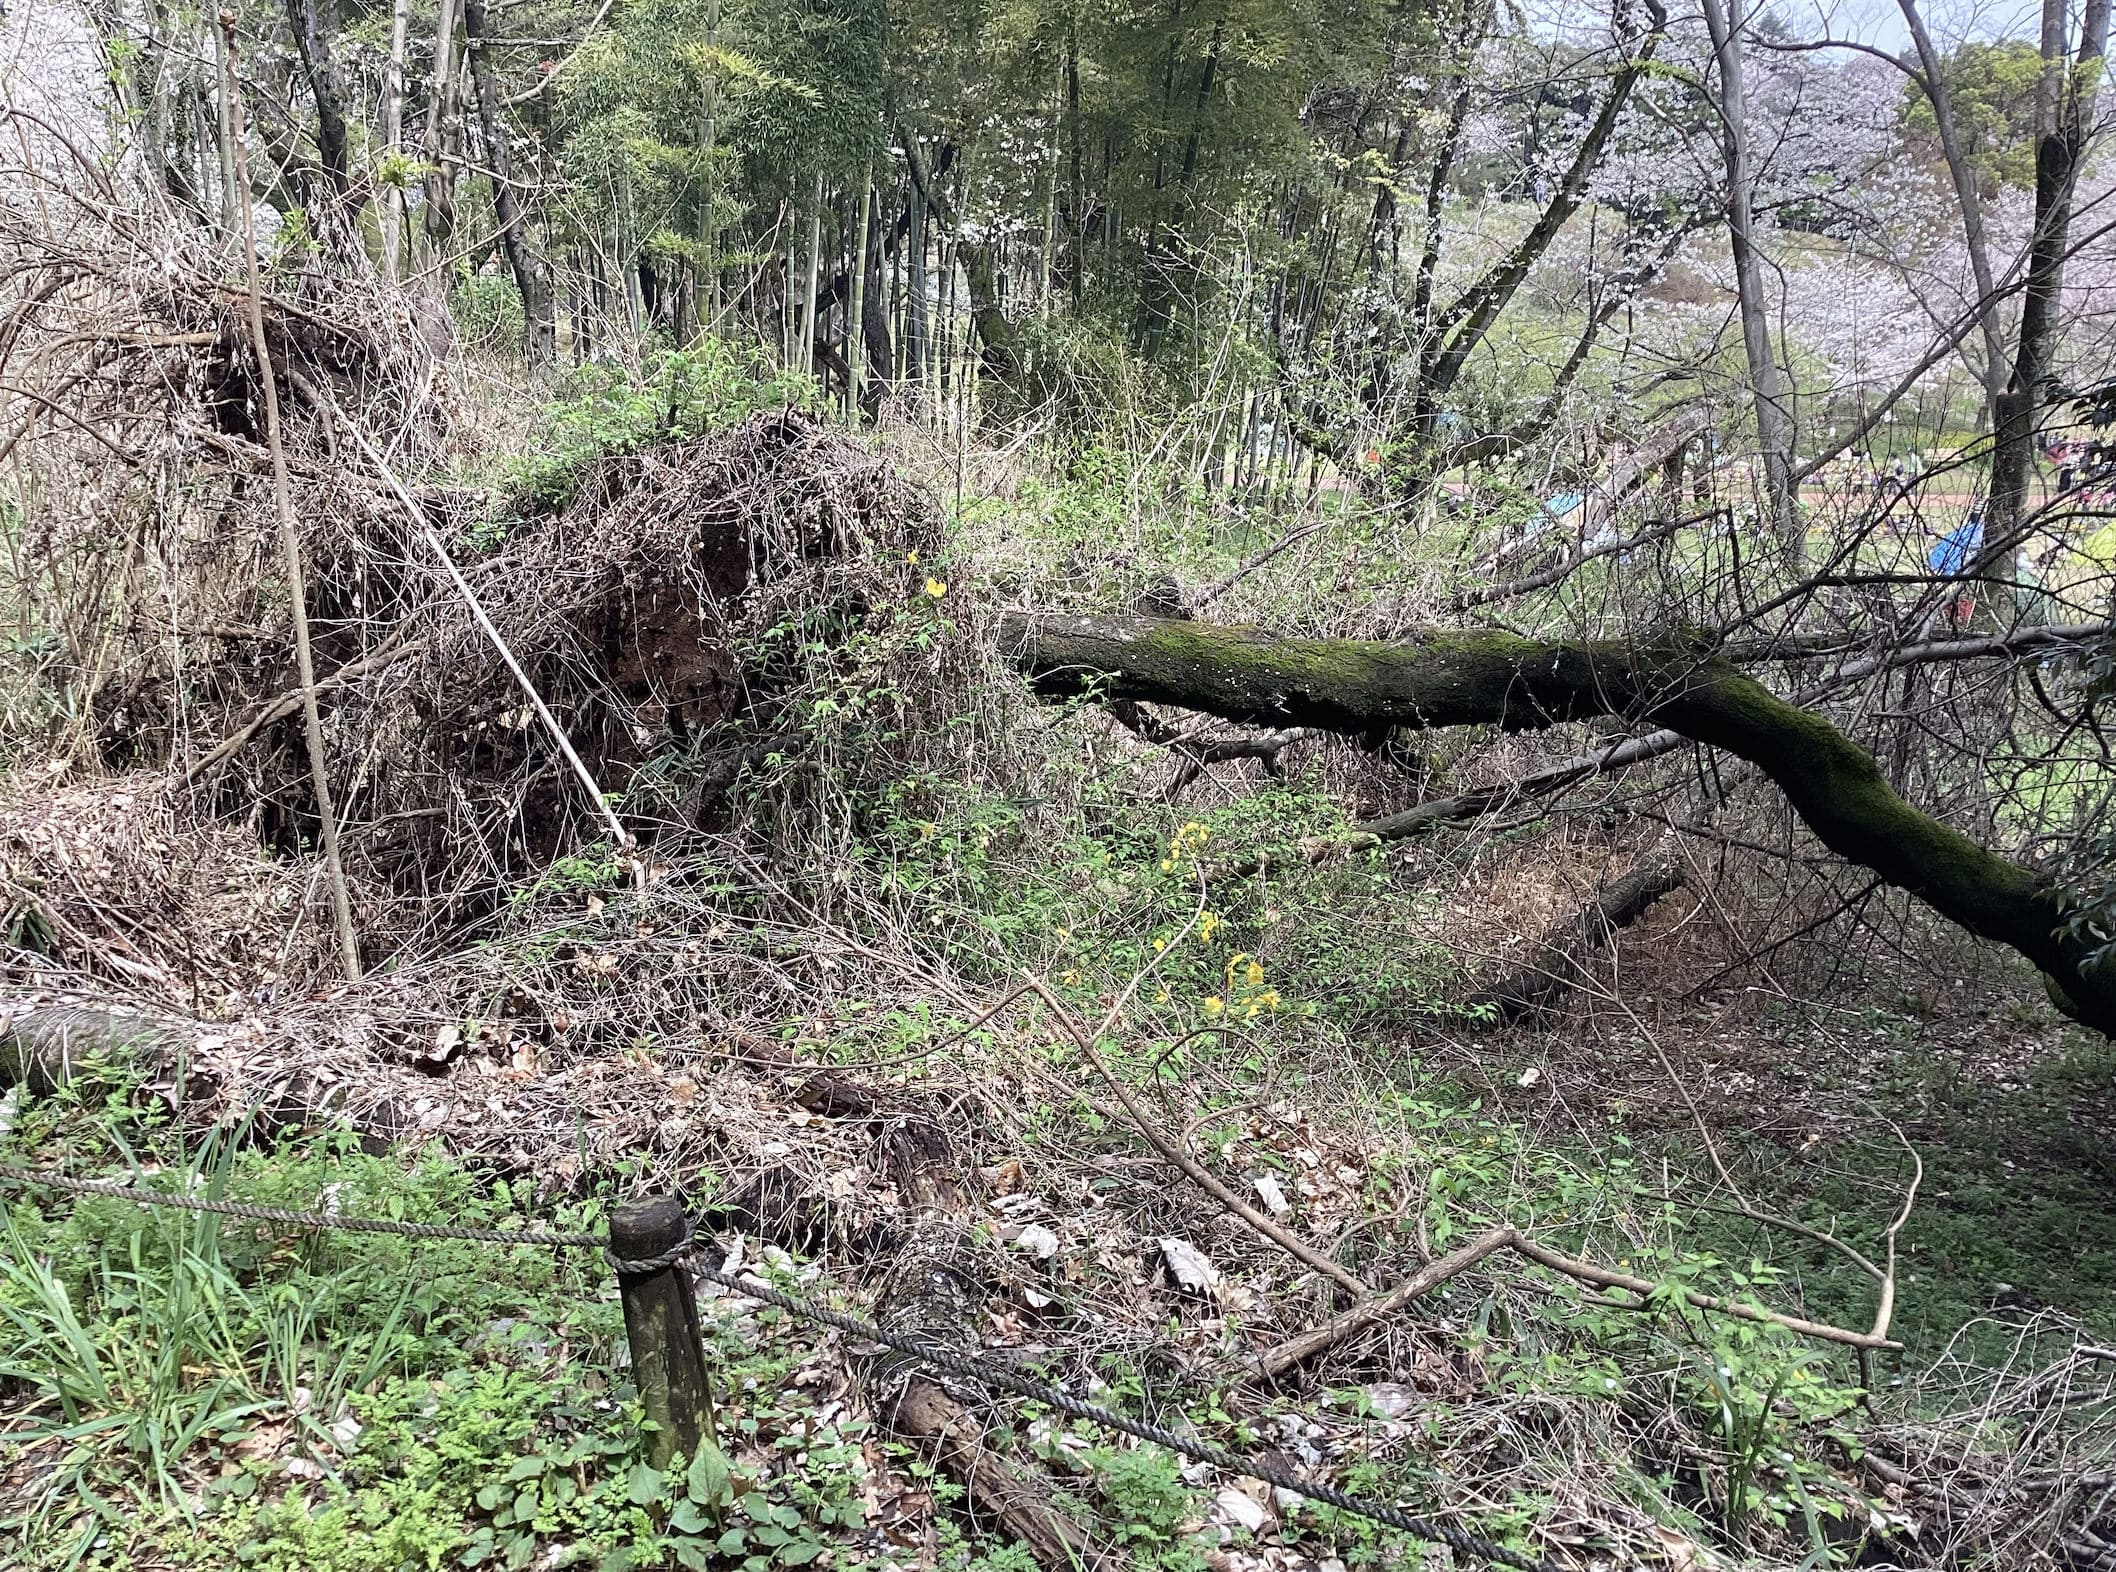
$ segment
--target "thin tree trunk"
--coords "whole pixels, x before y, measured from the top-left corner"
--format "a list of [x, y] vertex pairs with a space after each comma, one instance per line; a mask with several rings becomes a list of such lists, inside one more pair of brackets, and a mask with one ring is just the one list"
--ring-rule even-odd
[[874, 188], [871, 163], [864, 177], [861, 190], [846, 341], [848, 369], [848, 416], [857, 420], [861, 413], [862, 386], [867, 357], [865, 338], [865, 306]]
[[524, 354], [531, 365], [542, 366], [550, 364], [555, 353], [552, 291], [548, 263], [528, 232], [527, 220], [514, 193], [510, 152], [500, 99], [485, 45], [487, 34], [485, 0], [463, 0], [467, 56], [476, 90], [482, 132], [493, 167], [494, 208], [501, 230], [501, 242], [522, 298], [525, 319]]
[[[454, 42], [458, 0], [438, 0], [433, 51], [433, 64], [422, 153], [427, 169], [422, 229], [428, 266], [437, 266], [445, 259], [454, 231], [453, 173], [449, 166], [452, 135], [452, 106], [456, 89]], [[446, 280], [438, 280], [439, 287], [445, 291]]]
[[1965, 245], [1978, 294], [1978, 315], [1985, 355], [1982, 380], [1985, 393], [1985, 417], [1996, 429], [1997, 409], [2006, 384], [2007, 362], [1998, 291], [1990, 259], [1976, 174], [1960, 145], [1951, 94], [1944, 77], [1945, 61], [1928, 31], [1915, 0], [1897, 0], [1918, 53], [1922, 75], [1918, 81], [1934, 113], [1943, 155], [1962, 216]]
[[1083, 301], [1086, 258], [1086, 210], [1084, 168], [1084, 135], [1081, 117], [1081, 94], [1077, 38], [1069, 39], [1065, 68], [1070, 146], [1069, 150], [1070, 176], [1069, 184], [1071, 253], [1068, 287], [1076, 312]]
[[[718, 187], [714, 164], [716, 142], [719, 81], [717, 69], [708, 69], [704, 79], [701, 141], [706, 177], [705, 198], [702, 205], [701, 238], [704, 244], [709, 318], [713, 331], [717, 331], [722, 307], [716, 205]], [[706, 44], [709, 55], [717, 55], [721, 13], [721, 0], [709, 0], [706, 27]]]
[[2055, 394], [2055, 361], [2061, 314], [2063, 275], [2075, 185], [2088, 142], [2110, 19], [2110, 0], [2086, 0], [2076, 58], [2067, 63], [2065, 0], [2044, 0], [2042, 43], [2044, 75], [2037, 106], [2035, 221], [2024, 284], [2018, 339], [2008, 384], [1998, 403], [1987, 528], [1991, 548], [1978, 567], [1988, 577], [1993, 597], [2011, 603], [2019, 527], [2025, 513], [2042, 412]]
[[[217, 198], [209, 202], [209, 195], [216, 191], [215, 141], [209, 115], [213, 92], [202, 82], [195, 82], [186, 90], [187, 116], [192, 156], [190, 177], [195, 188], [199, 217], [209, 224], [216, 222]], [[196, 41], [193, 48], [199, 58], [203, 58], [204, 50]]]
[[239, 227], [238, 196], [235, 155], [231, 83], [233, 79], [226, 35], [216, 26], [213, 30], [216, 58], [216, 145], [221, 179], [220, 227], [224, 234], [233, 235]]
[[316, 0], [285, 0], [285, 13], [316, 105], [318, 157], [336, 200], [350, 212], [361, 204], [350, 177], [350, 137], [344, 87], [331, 54], [329, 29]]
[[1792, 474], [1793, 425], [1773, 344], [1760, 256], [1754, 242], [1753, 188], [1745, 110], [1744, 71], [1740, 30], [1746, 19], [1728, 11], [1728, 0], [1701, 0], [1718, 67], [1718, 96], [1727, 186], [1725, 210], [1730, 247], [1735, 265], [1738, 306], [1746, 360], [1753, 394], [1767, 507], [1787, 558], [1796, 563], [1804, 556], [1804, 532], [1797, 515], [1797, 496]]
[[299, 530], [294, 511], [281, 432], [277, 380], [264, 323], [253, 206], [249, 198], [247, 163], [242, 146], [242, 111], [234, 96], [235, 71], [234, 13], [222, 12], [224, 89], [228, 95], [238, 184], [242, 192], [241, 238], [247, 276], [249, 329], [256, 365], [263, 430], [271, 461], [274, 498], [286, 571], [312, 790], [316, 799], [320, 841], [333, 903], [334, 921], [348, 978], [360, 979], [362, 967], [339, 846], [337, 822], [328, 778], [306, 605], [305, 579]]
[[380, 241], [383, 277], [393, 282], [399, 278], [403, 259], [401, 251], [406, 206], [404, 189], [396, 182], [397, 156], [401, 154], [405, 81], [404, 77], [410, 15], [410, 0], [394, 0], [387, 61], [383, 79], [378, 133], [384, 159], [392, 160], [392, 179], [381, 188]]
[[904, 387], [908, 361], [909, 322], [908, 317], [908, 293], [905, 286], [906, 258], [901, 248], [888, 269], [888, 315], [892, 328], [893, 340], [889, 365], [892, 388], [900, 390]]
[[809, 230], [806, 278], [802, 308], [798, 366], [804, 373], [814, 369], [817, 327], [817, 291], [819, 275], [823, 192], [823, 176], [820, 169], [814, 177]]
[[921, 187], [915, 181], [911, 197], [911, 220], [908, 245], [904, 363], [904, 383], [916, 402], [924, 398], [926, 364], [929, 339], [926, 255], [927, 241], [926, 200]]
[[1052, 133], [1045, 173], [1045, 207], [1043, 233], [1038, 266], [1037, 309], [1039, 316], [1049, 317], [1054, 255], [1057, 240], [1057, 198], [1060, 153], [1058, 119], [1062, 116], [1065, 90], [1065, 70], [1061, 64], [1055, 97]]

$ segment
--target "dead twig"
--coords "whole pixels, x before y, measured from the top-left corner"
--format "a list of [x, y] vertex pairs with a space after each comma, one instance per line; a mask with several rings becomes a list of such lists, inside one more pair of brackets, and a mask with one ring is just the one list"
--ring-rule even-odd
[[[1666, 1286], [1571, 1256], [1538, 1241], [1509, 1225], [1500, 1225], [1427, 1266], [1393, 1290], [1363, 1302], [1315, 1328], [1284, 1341], [1260, 1357], [1257, 1368], [1265, 1379], [1274, 1379], [1393, 1314], [1440, 1284], [1504, 1248], [1562, 1275], [1604, 1289], [1620, 1289], [1647, 1301]], [[1866, 1351], [1900, 1349], [1886, 1334], [1885, 1318], [1877, 1331], [1859, 1332], [1682, 1288], [1678, 1296], [1691, 1308], [1757, 1324], [1772, 1325], [1808, 1337]]]
[[184, 771], [181, 783], [187, 786], [246, 747], [264, 729], [302, 708], [305, 693], [319, 694], [339, 688], [359, 678], [384, 670], [418, 648], [418, 642], [393, 638], [368, 655], [346, 663], [305, 688], [290, 690], [269, 701], [249, 722], [225, 738]]
[[306, 589], [299, 527], [294, 514], [281, 426], [277, 382], [264, 322], [263, 297], [244, 140], [242, 99], [236, 87], [233, 61], [237, 49], [234, 12], [222, 11], [219, 20], [226, 41], [224, 83], [231, 120], [237, 191], [241, 192], [242, 238], [246, 269], [248, 321], [260, 389], [264, 431], [272, 462], [274, 500], [283, 545], [307, 749], [319, 823], [319, 836], [332, 897], [334, 920], [347, 976], [356, 981], [363, 975], [347, 883], [341, 861], [336, 819], [329, 785], [306, 606]]
[[[446, 548], [428, 514], [357, 422], [344, 418], [328, 395], [296, 376], [302, 390], [328, 422], [342, 427], [380, 474], [403, 507], [463, 599], [477, 625], [491, 643], [586, 792], [593, 808], [608, 826], [619, 851], [631, 852], [637, 840], [622, 824], [601, 787]], [[643, 876], [643, 868], [635, 862], [635, 871]]]
[[1040, 980], [1030, 976], [1029, 984], [1052, 1012], [1065, 1034], [1109, 1087], [1133, 1125], [1163, 1159], [1183, 1173], [1257, 1233], [1286, 1250], [1299, 1261], [1358, 1296], [1371, 1292], [1362, 1279], [1243, 1201], [1239, 1196], [1167, 1137], [1105, 1061], [1071, 1012]]
[[1365, 1300], [1319, 1326], [1277, 1345], [1261, 1357], [1258, 1368], [1265, 1379], [1274, 1379], [1325, 1350], [1390, 1315], [1499, 1250], [1516, 1245], [1518, 1232], [1509, 1225], [1487, 1231], [1444, 1256], [1429, 1262], [1397, 1288]]

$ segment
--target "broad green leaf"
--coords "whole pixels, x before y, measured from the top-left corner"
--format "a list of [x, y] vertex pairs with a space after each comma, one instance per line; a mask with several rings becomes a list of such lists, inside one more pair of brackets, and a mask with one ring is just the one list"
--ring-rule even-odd
[[677, 1503], [670, 1517], [670, 1527], [679, 1533], [690, 1534], [702, 1533], [712, 1526], [712, 1517], [695, 1501], [686, 1500]]
[[627, 1477], [627, 1495], [632, 1504], [643, 1506], [648, 1505], [659, 1499], [663, 1481], [661, 1473], [644, 1463], [637, 1463], [631, 1469]]
[[713, 1442], [706, 1440], [701, 1442], [688, 1468], [686, 1480], [687, 1493], [692, 1501], [709, 1505], [723, 1504], [730, 1499], [730, 1470], [725, 1456]]

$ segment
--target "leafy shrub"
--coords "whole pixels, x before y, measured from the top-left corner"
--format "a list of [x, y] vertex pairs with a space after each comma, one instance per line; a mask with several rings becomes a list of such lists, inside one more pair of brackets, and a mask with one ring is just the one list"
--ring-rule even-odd
[[521, 343], [525, 329], [525, 318], [519, 290], [511, 276], [500, 273], [467, 273], [460, 275], [450, 291], [449, 304], [459, 336], [466, 345], [486, 352], [511, 350]]
[[1091, 1456], [1104, 1500], [1107, 1532], [1116, 1542], [1133, 1550], [1134, 1565], [1166, 1572], [1204, 1572], [1207, 1562], [1182, 1529], [1193, 1508], [1191, 1493], [1184, 1484], [1174, 1455], [1157, 1447], [1143, 1446], [1126, 1449], [1100, 1451]]
[[591, 361], [567, 372], [541, 420], [537, 452], [521, 461], [509, 478], [517, 507], [528, 513], [554, 511], [570, 500], [588, 464], [601, 457], [634, 452], [658, 442], [681, 440], [734, 424], [758, 410], [788, 406], [822, 409], [814, 379], [781, 368], [757, 349], [707, 337], [689, 349], [651, 348], [638, 371], [616, 362]]

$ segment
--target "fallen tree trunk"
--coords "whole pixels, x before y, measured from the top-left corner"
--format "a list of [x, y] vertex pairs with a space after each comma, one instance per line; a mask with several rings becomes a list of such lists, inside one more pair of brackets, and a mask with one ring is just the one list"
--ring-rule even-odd
[[[915, 1116], [894, 1119], [882, 1135], [884, 1165], [911, 1213], [876, 1302], [877, 1324], [942, 1347], [975, 1347], [981, 1316], [972, 1232], [978, 1211], [957, 1177], [957, 1163], [947, 1135], [939, 1125]], [[913, 1359], [887, 1352], [876, 1360], [871, 1377], [877, 1413], [895, 1434], [922, 1447], [961, 1488], [972, 1516], [996, 1523], [1030, 1551], [1039, 1566], [1058, 1572], [1099, 1564], [1085, 1533], [1060, 1508], [1051, 1481], [1017, 1467], [987, 1439], [987, 1421]]]
[[44, 1097], [71, 1083], [78, 1071], [94, 1064], [141, 1070], [155, 1076], [176, 1065], [186, 1048], [181, 1033], [149, 1017], [89, 1007], [55, 1003], [38, 1006], [15, 1005], [0, 1009], [0, 1087], [22, 1084], [33, 1094]]
[[1526, 960], [1509, 974], [1472, 994], [1464, 1003], [1469, 1010], [1488, 1012], [1491, 1025], [1513, 1024], [1540, 1009], [1586, 975], [1586, 962], [1617, 932], [1639, 920], [1662, 897], [1682, 887], [1688, 876], [1677, 835], [1667, 831], [1624, 873], [1604, 886], [1576, 916], [1555, 926], [1535, 944]]
[[[0, 1091], [19, 1085], [35, 1096], [47, 1096], [64, 1089], [85, 1071], [96, 1069], [135, 1076], [179, 1114], [209, 1110], [226, 1090], [197, 1046], [205, 1027], [196, 1021], [46, 999], [0, 999]], [[253, 1136], [264, 1139], [285, 1130], [346, 1124], [348, 1087], [295, 1073], [248, 1097], [239, 1123]], [[386, 1152], [417, 1126], [394, 1102], [382, 1101], [366, 1109], [355, 1130], [361, 1149], [374, 1156]], [[223, 1120], [232, 1119], [236, 1109], [221, 1109]]]
[[2081, 1022], [2116, 1037], [2116, 972], [2097, 965], [2094, 946], [2067, 932], [2060, 896], [2029, 869], [1998, 855], [1904, 801], [1887, 783], [1871, 755], [1823, 718], [1777, 696], [1725, 659], [1685, 642], [1541, 641], [1490, 631], [1434, 632], [1396, 642], [1280, 638], [1264, 630], [1122, 615], [1092, 617], [1013, 615], [1004, 620], [1003, 637], [1018, 664], [1047, 697], [1090, 695], [1180, 706], [1255, 725], [1308, 726], [1354, 735], [1389, 726], [1419, 729], [1477, 723], [1520, 731], [1608, 715], [1657, 726], [1752, 762], [1775, 782], [1811, 832], [1831, 851], [1917, 896], [1967, 932], [2012, 947], [2042, 970], [2054, 1000]]

